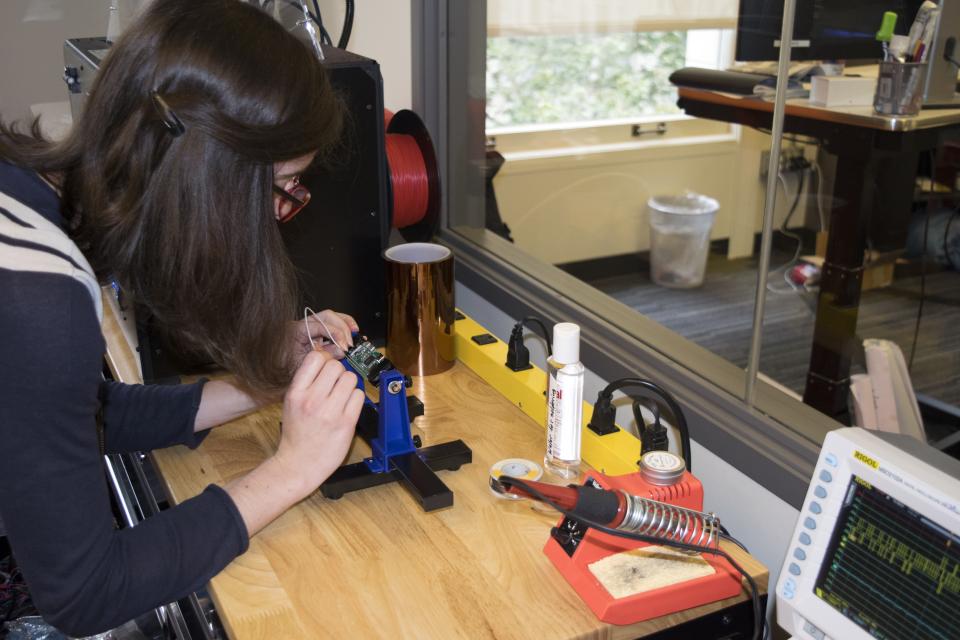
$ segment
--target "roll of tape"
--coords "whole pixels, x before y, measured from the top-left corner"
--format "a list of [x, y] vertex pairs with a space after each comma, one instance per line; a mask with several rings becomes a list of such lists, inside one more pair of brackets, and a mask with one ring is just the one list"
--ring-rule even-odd
[[387, 265], [388, 302], [387, 341], [388, 355], [397, 368], [409, 375], [425, 376], [447, 371], [455, 362], [454, 320], [455, 316], [454, 289], [454, 261], [452, 251], [441, 245], [429, 243], [407, 243], [388, 248], [384, 254]]
[[516, 500], [521, 499], [519, 495], [506, 493], [499, 479], [503, 476], [513, 477], [522, 480], [539, 480], [543, 474], [543, 470], [540, 465], [529, 460], [517, 458], [512, 458], [499, 461], [492, 466], [489, 473], [489, 485], [492, 493], [499, 497]]

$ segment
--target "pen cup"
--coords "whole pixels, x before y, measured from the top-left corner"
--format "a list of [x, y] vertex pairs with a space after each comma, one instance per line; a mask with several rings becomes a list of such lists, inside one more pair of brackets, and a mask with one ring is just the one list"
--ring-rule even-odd
[[874, 99], [874, 109], [877, 114], [893, 116], [912, 115], [918, 114], [921, 108], [927, 63], [902, 63], [894, 61], [880, 62], [876, 91]]

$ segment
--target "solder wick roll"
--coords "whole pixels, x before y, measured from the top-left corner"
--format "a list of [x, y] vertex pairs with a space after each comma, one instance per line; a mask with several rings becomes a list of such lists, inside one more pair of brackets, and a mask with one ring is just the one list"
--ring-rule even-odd
[[388, 301], [387, 334], [386, 343], [390, 360], [403, 372], [409, 375], [424, 376], [447, 371], [455, 362], [454, 314], [454, 261], [452, 251], [447, 247], [430, 243], [406, 243], [389, 248], [384, 253], [387, 269]]

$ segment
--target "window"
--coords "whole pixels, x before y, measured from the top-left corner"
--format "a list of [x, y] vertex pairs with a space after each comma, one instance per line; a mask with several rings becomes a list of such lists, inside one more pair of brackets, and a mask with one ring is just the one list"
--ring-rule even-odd
[[591, 35], [542, 35], [522, 37], [489, 37], [487, 45], [487, 131], [509, 126], [593, 121], [677, 113], [676, 94], [667, 79], [673, 71], [686, 65], [687, 31], [668, 31]]
[[559, 129], [568, 124], [578, 124], [677, 115], [676, 92], [667, 80], [672, 72], [687, 65], [721, 69], [733, 59], [731, 30], [719, 28], [732, 26], [736, 3], [730, 0], [685, 0], [637, 2], [618, 0], [598, 0], [593, 2], [529, 0], [518, 1], [492, 0], [487, 3], [486, 82], [487, 134], [498, 134], [518, 129], [540, 128]]

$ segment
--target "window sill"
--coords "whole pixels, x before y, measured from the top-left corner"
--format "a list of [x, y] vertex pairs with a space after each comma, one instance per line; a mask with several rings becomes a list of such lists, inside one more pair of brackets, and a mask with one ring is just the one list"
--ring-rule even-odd
[[563, 123], [533, 124], [518, 125], [489, 128], [486, 131], [488, 135], [496, 138], [524, 134], [566, 133], [588, 129], [596, 129], [612, 127], [628, 127], [635, 124], [644, 125], [656, 124], [661, 122], [672, 123], [695, 120], [695, 118], [682, 113], [671, 113], [667, 114], [587, 121]]
[[543, 164], [549, 164], [552, 169], [562, 168], [566, 165], [599, 165], [618, 164], [630, 161], [639, 153], [648, 158], [653, 156], [665, 159], [690, 154], [690, 146], [696, 146], [698, 155], [715, 155], [735, 153], [738, 147], [738, 137], [731, 132], [717, 135], [691, 136], [616, 143], [548, 148], [534, 150], [502, 152], [506, 163], [502, 171], [503, 175], [541, 170]]

